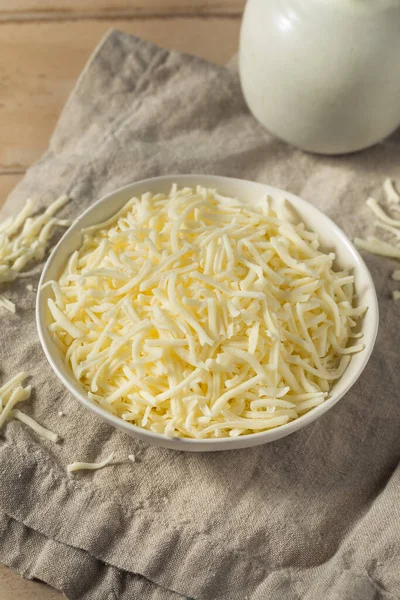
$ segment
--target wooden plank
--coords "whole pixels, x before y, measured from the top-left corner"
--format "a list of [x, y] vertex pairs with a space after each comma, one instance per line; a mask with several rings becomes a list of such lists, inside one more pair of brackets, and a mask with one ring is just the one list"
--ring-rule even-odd
[[3, 565], [0, 565], [0, 600], [23, 600], [27, 599], [32, 600], [60, 600], [66, 597], [60, 592], [55, 590], [44, 584], [27, 580], [21, 577]]
[[175, 18], [171, 19], [157, 19], [102, 21], [92, 20], [77, 22], [0, 24], [0, 35], [2, 50], [0, 57], [0, 129], [1, 135], [0, 156], [0, 168], [18, 169], [27, 167], [43, 153], [63, 105], [79, 74], [97, 43], [110, 28], [114, 27], [152, 41], [162, 46], [192, 53], [223, 65], [237, 50], [240, 19], [220, 18]]
[[[15, 174], [4, 174], [0, 173], [0, 208], [4, 203], [12, 190], [23, 177], [23, 173]], [[1, 600], [1, 593], [0, 595], [0, 600]], [[1, 576], [0, 581], [1, 583]], [[1, 584], [0, 587], [1, 590]]]
[[240, 15], [246, 0], [12, 0], [0, 0], [0, 19], [6, 20], [15, 19], [25, 20], [32, 19], [52, 20], [60, 18], [79, 18], [91, 16], [104, 17], [116, 16], [123, 17], [142, 17], [154, 15], [159, 16], [163, 15], [170, 16], [183, 15], [187, 16], [214, 15]]

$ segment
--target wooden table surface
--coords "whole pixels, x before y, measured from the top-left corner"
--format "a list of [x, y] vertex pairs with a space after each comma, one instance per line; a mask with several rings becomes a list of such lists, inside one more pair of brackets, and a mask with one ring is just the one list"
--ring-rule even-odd
[[[31, 164], [39, 158], [47, 147], [49, 138], [70, 90], [92, 51], [108, 29], [115, 28], [147, 39], [165, 47], [192, 53], [223, 65], [237, 50], [241, 14], [245, 0], [11, 0], [0, 0], [0, 206]], [[43, 584], [22, 579], [6, 567], [0, 565], [0, 600], [59, 600], [63, 595]]]

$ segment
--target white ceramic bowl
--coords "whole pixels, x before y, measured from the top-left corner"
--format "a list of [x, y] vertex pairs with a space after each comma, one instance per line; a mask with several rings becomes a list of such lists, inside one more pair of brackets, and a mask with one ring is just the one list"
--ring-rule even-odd
[[[122, 188], [104, 197], [84, 212], [67, 231], [51, 254], [43, 270], [37, 295], [36, 314], [38, 333], [45, 354], [56, 375], [83, 406], [115, 427], [145, 442], [172, 449], [188, 451], [217, 451], [250, 447], [277, 440], [298, 430], [320, 417], [335, 405], [353, 385], [360, 376], [370, 357], [376, 338], [378, 326], [378, 305], [374, 285], [368, 269], [358, 252], [339, 228], [326, 216], [310, 204], [295, 195], [260, 183], [218, 176], [198, 175], [170, 175], [140, 181]], [[217, 189], [221, 193], [255, 204], [268, 193], [276, 204], [286, 199], [307, 227], [319, 234], [323, 249], [334, 251], [337, 257], [337, 266], [354, 271], [358, 305], [368, 306], [368, 311], [362, 320], [360, 328], [364, 335], [365, 350], [353, 356], [345, 374], [334, 384], [328, 400], [297, 419], [278, 428], [234, 438], [200, 439], [169, 438], [161, 434], [157, 434], [124, 421], [108, 412], [90, 399], [65, 365], [61, 354], [49, 335], [48, 328], [51, 318], [47, 305], [47, 299], [52, 293], [48, 287], [41, 291], [41, 287], [46, 281], [59, 278], [71, 253], [80, 247], [82, 240], [81, 229], [106, 220], [114, 214], [131, 198], [147, 191], [155, 193], [168, 192], [173, 182], [183, 187], [200, 185]]]

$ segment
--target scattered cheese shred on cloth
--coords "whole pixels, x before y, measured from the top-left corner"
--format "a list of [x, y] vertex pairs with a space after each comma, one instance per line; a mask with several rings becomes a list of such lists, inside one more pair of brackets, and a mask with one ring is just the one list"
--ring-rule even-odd
[[114, 453], [111, 453], [107, 458], [102, 461], [95, 463], [79, 462], [74, 462], [68, 465], [67, 466], [67, 471], [70, 473], [78, 471], [91, 470], [96, 470], [101, 469], [110, 464], [110, 463], [114, 457]]
[[[375, 226], [385, 231], [386, 235], [388, 234], [392, 241], [390, 243], [374, 236], [369, 236], [365, 239], [355, 238], [355, 243], [359, 248], [370, 252], [377, 255], [400, 259], [400, 220], [390, 217], [374, 198], [370, 197], [366, 200], [366, 205], [371, 209], [375, 216]], [[389, 179], [385, 179], [383, 186], [383, 191], [387, 202], [392, 210], [400, 210], [400, 196], [393, 186], [393, 182]], [[392, 274], [392, 279], [396, 281], [400, 280], [400, 270], [396, 269]], [[400, 299], [400, 290], [394, 290], [391, 295], [395, 301]]]
[[0, 224], [0, 284], [14, 281], [20, 272], [31, 262], [38, 260], [43, 260], [47, 248], [55, 227], [70, 225], [69, 221], [57, 219], [53, 216], [70, 200], [67, 196], [63, 195], [49, 205], [43, 213], [33, 216], [36, 211], [36, 205], [31, 199], [27, 200], [23, 209], [15, 218], [9, 217]]
[[[25, 284], [38, 285], [39, 267], [26, 280], [13, 282], [20, 318], [8, 312], [0, 330], [2, 382], [22, 370], [29, 372], [36, 392], [31, 415], [64, 438], [61, 444], [40, 440], [21, 423], [9, 420], [0, 431], [0, 559], [27, 577], [35, 577], [52, 584], [74, 600], [96, 600], [100, 598], [174, 600], [184, 597], [199, 600], [377, 600], [397, 599], [400, 587], [400, 434], [400, 372], [398, 365], [400, 306], [390, 298], [395, 260], [364, 254], [375, 282], [381, 309], [380, 333], [373, 356], [359, 381], [335, 407], [316, 422], [283, 440], [251, 449], [209, 454], [190, 454], [149, 446], [113, 429], [82, 407], [54, 376], [41, 351], [35, 330], [34, 295], [26, 293]], [[30, 169], [5, 206], [9, 214], [16, 214], [27, 197], [46, 191], [41, 207], [65, 191], [72, 199], [63, 209], [63, 218], [73, 218], [101, 196], [135, 180], [161, 174], [186, 173], [214, 173], [262, 181], [298, 194], [327, 213], [351, 238], [372, 235], [373, 225], [363, 202], [369, 194], [376, 195], [386, 174], [400, 182], [400, 133], [364, 152], [336, 158], [308, 155], [273, 138], [250, 115], [242, 97], [237, 73], [176, 52], [169, 52], [123, 33], [110, 32], [87, 66], [65, 108], [45, 156]], [[121, 458], [133, 454], [137, 460], [71, 476], [65, 466], [79, 459], [96, 463], [113, 452]]]
[[21, 385], [28, 376], [27, 372], [20, 372], [7, 382], [0, 388], [0, 428], [5, 424], [8, 419], [13, 418], [17, 419], [29, 427], [38, 434], [44, 438], [56, 443], [59, 439], [58, 435], [50, 431], [39, 424], [35, 420], [18, 409], [14, 408], [17, 404], [30, 398], [32, 388], [31, 384], [25, 387]]
[[[26, 269], [34, 262], [43, 260], [50, 241], [57, 226], [69, 226], [71, 222], [67, 220], [58, 219], [53, 216], [70, 200], [67, 196], [62, 195], [51, 203], [41, 214], [36, 214], [36, 204], [29, 198], [22, 209], [14, 218], [10, 216], [0, 223], [0, 286], [4, 287], [12, 282]], [[0, 293], [0, 305], [12, 313], [16, 313], [16, 304]], [[25, 289], [29, 291], [33, 290], [32, 284], [28, 284]]]

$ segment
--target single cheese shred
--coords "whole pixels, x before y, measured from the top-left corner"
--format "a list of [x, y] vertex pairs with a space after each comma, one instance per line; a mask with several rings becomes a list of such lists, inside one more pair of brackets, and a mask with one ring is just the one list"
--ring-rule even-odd
[[353, 344], [354, 328], [365, 309], [355, 306], [354, 278], [350, 272], [333, 270], [334, 254], [321, 253], [317, 234], [308, 231], [302, 223], [291, 223], [275, 211], [269, 197], [254, 206], [203, 187], [178, 189], [174, 184], [169, 194], [147, 194], [131, 199], [114, 217], [83, 231], [83, 246], [72, 254], [59, 281], [47, 281], [41, 292], [47, 294], [50, 320], [49, 332], [73, 374], [92, 400], [123, 420], [160, 434], [201, 439], [246, 435], [284, 425], [325, 401], [335, 380], [341, 377], [354, 352], [363, 351], [363, 343]]
[[102, 468], [106, 466], [111, 462], [114, 457], [114, 453], [111, 453], [104, 461], [96, 463], [79, 462], [75, 462], [67, 465], [67, 472], [74, 472], [82, 470], [97, 470]]
[[28, 426], [39, 435], [44, 438], [56, 444], [59, 440], [59, 435], [45, 428], [38, 423], [31, 417], [17, 409], [11, 410], [11, 416], [19, 420]]

